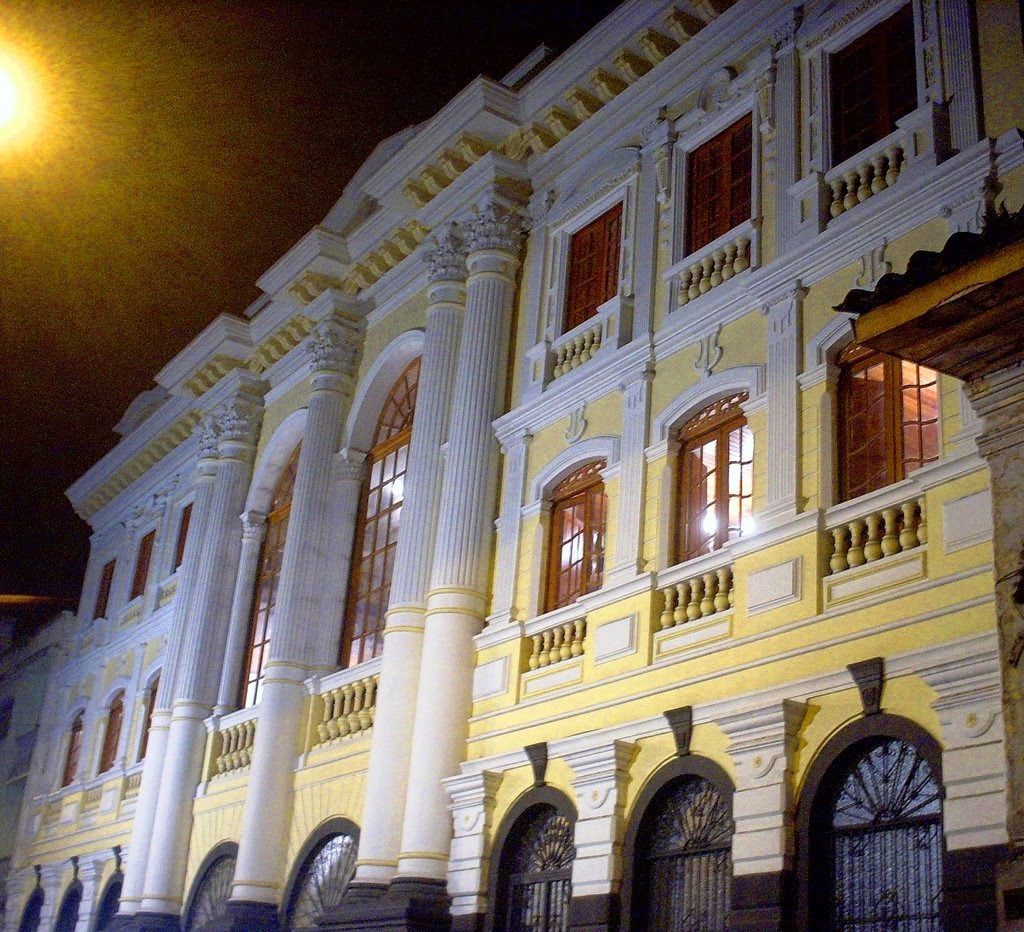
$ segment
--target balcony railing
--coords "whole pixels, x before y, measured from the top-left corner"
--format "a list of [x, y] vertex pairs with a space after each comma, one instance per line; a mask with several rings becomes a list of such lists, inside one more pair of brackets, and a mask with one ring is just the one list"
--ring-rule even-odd
[[211, 750], [211, 779], [247, 768], [251, 763], [257, 725], [258, 707], [250, 707], [230, 714], [217, 721], [216, 717], [207, 720], [208, 726], [213, 729], [213, 746]]
[[665, 630], [725, 611], [734, 606], [734, 592], [732, 566], [728, 564], [687, 578], [661, 588], [663, 607], [659, 620], [661, 629]]
[[743, 272], [757, 265], [757, 234], [758, 224], [752, 220], [747, 221], [687, 256], [667, 271], [666, 277], [675, 281], [676, 297], [676, 306], [680, 307], [694, 301]]
[[586, 618], [567, 622], [531, 636], [532, 646], [528, 664], [530, 670], [535, 670], [583, 655], [585, 649], [586, 627]]
[[319, 747], [341, 740], [368, 733], [374, 725], [379, 683], [381, 662], [379, 658], [352, 668], [341, 670], [322, 678], [315, 677], [307, 681], [307, 687], [312, 695], [314, 706], [312, 713], [315, 717], [315, 731], [310, 732], [310, 747]]
[[925, 500], [924, 496], [916, 496], [881, 507], [870, 508], [862, 515], [845, 520], [828, 528], [831, 539], [830, 571], [832, 575], [895, 555], [928, 543]]

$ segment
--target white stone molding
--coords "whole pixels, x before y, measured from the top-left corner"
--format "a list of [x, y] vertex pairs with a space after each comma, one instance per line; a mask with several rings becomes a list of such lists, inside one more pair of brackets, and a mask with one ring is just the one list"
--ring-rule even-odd
[[465, 282], [467, 274], [466, 261], [467, 254], [466, 247], [457, 224], [451, 223], [439, 233], [433, 236], [426, 255], [427, 267], [427, 278], [429, 283], [450, 282]]
[[651, 438], [653, 443], [667, 441], [672, 430], [681, 426], [706, 407], [723, 398], [735, 393], [746, 392], [752, 402], [757, 401], [765, 391], [765, 367], [761, 365], [733, 367], [721, 370], [706, 377], [680, 394], [655, 416], [652, 423]]
[[800, 404], [797, 377], [800, 367], [802, 340], [802, 304], [807, 292], [797, 281], [791, 286], [768, 300], [763, 309], [768, 319], [767, 336], [767, 449], [765, 453], [767, 464], [767, 484], [765, 507], [760, 517], [767, 525], [796, 515], [802, 504], [798, 501], [799, 479], [799, 442], [798, 429]]
[[305, 435], [308, 409], [304, 407], [288, 413], [265, 444], [260, 457], [253, 471], [253, 477], [245, 504], [244, 514], [265, 515], [270, 509], [274, 493], [281, 475], [290, 458]]
[[943, 826], [949, 850], [1006, 844], [1008, 837], [1006, 827], [1006, 770], [999, 653], [993, 646], [986, 651], [941, 662], [922, 668], [919, 675], [938, 694], [932, 705], [938, 714], [942, 727], [942, 775], [945, 794], [943, 805]]
[[452, 898], [451, 911], [453, 915], [484, 914], [487, 910], [487, 889], [490, 861], [487, 845], [495, 804], [495, 799], [503, 774], [488, 771], [448, 777], [442, 781], [450, 799], [449, 809], [453, 823], [453, 833], [447, 879], [449, 894]]
[[634, 577], [644, 569], [642, 557], [644, 513], [643, 505], [646, 482], [646, 461], [644, 453], [648, 442], [648, 426], [650, 421], [651, 389], [654, 373], [653, 368], [643, 371], [640, 378], [621, 387], [623, 402], [621, 451], [615, 540], [613, 551], [615, 563], [609, 570], [605, 582], [614, 585]]
[[576, 855], [572, 869], [573, 896], [604, 895], [617, 891], [621, 876], [621, 851], [625, 802], [625, 787], [629, 778], [629, 768], [637, 752], [637, 745], [626, 741], [615, 741], [595, 748], [566, 754], [562, 757], [573, 772], [573, 788], [577, 801], [577, 818], [575, 828]]
[[520, 517], [524, 493], [527, 455], [532, 435], [525, 431], [505, 442], [502, 450], [504, 457], [504, 473], [499, 515], [496, 525], [496, 554], [494, 578], [492, 590], [492, 612], [488, 619], [489, 625], [506, 623], [516, 616], [515, 591], [519, 569]]
[[736, 773], [736, 787], [733, 799], [735, 827], [732, 849], [734, 874], [740, 875], [783, 871], [790, 867], [794, 850], [793, 825], [793, 764], [798, 742], [797, 732], [806, 712], [805, 703], [788, 700], [748, 709], [718, 718], [717, 723], [730, 740], [728, 751], [734, 762]]
[[529, 485], [529, 498], [523, 509], [535, 508], [543, 500], [547, 498], [559, 482], [584, 463], [595, 460], [605, 459], [607, 471], [617, 465], [620, 458], [620, 438], [609, 435], [601, 435], [581, 440], [562, 451], [540, 469]]

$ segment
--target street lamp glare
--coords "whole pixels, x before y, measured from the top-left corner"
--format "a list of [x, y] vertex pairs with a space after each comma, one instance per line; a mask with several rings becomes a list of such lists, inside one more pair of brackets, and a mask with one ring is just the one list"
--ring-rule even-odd
[[24, 135], [31, 125], [34, 118], [33, 88], [27, 72], [23, 65], [11, 56], [0, 50], [0, 140], [9, 140]]

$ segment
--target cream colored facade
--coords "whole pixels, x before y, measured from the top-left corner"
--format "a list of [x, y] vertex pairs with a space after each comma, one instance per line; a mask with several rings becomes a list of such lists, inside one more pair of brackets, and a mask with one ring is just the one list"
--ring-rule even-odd
[[[841, 164], [830, 163], [830, 56], [905, 5], [895, 0], [845, 4], [694, 0], [676, 5], [635, 0], [621, 7], [556, 60], [497, 81], [478, 78], [429, 121], [382, 142], [326, 217], [258, 280], [263, 296], [240, 316], [221, 316], [161, 371], [118, 426], [122, 441], [67, 492], [94, 534], [70, 656], [51, 679], [8, 885], [6, 929], [16, 929], [34, 890], [42, 889], [41, 928], [52, 928], [67, 890], [81, 883], [78, 930], [93, 930], [110, 879], [123, 877], [118, 924], [137, 929], [177, 928], [212, 852], [238, 846], [224, 928], [273, 928], [281, 919], [309, 841], [332, 818], [358, 826], [357, 905], [335, 916], [333, 928], [438, 928], [481, 928], [493, 918], [501, 829], [538, 779], [524, 748], [545, 744], [544, 782], [575, 807], [571, 928], [609, 928], [630, 910], [622, 889], [639, 803], [680, 750], [664, 712], [690, 707], [688, 755], [716, 764], [732, 784], [732, 927], [764, 930], [797, 921], [801, 862], [800, 805], [820, 751], [872, 718], [848, 666], [883, 659], [882, 714], [932, 738], [940, 749], [949, 927], [995, 922], [994, 864], [1008, 852], [1006, 771], [993, 582], [990, 477], [975, 443], [982, 427], [957, 381], [940, 376], [941, 459], [878, 491], [843, 503], [837, 491], [836, 356], [853, 338], [849, 319], [832, 308], [957, 231], [975, 230], [993, 195], [1018, 209], [1024, 198], [1024, 80], [1018, 3], [913, 0], [918, 106], [890, 136]], [[382, 656], [346, 670], [336, 663], [365, 456], [385, 395], [415, 357], [423, 359], [402, 526]], [[754, 437], [754, 523], [748, 534], [705, 556], [673, 564], [678, 429], [712, 402], [739, 393]], [[601, 458], [609, 508], [602, 587], [564, 608], [543, 612], [551, 491], [574, 468]], [[685, 248], [690, 153], [747, 113], [753, 124], [751, 218], [694, 254]], [[301, 442], [266, 688], [258, 706], [236, 708], [263, 525], [281, 469]], [[574, 331], [562, 332], [571, 234], [618, 203], [623, 206], [617, 294]], [[126, 714], [114, 769], [96, 774], [109, 701], [124, 689]], [[76, 780], [59, 788], [71, 721], [84, 710], [84, 746]], [[127, 600], [138, 541], [153, 529], [156, 543], [143, 595]], [[117, 559], [106, 618], [92, 618], [103, 565]], [[193, 503], [184, 563], [172, 572], [181, 508]], [[139, 760], [147, 690], [161, 676], [145, 759]], [[857, 562], [856, 528], [878, 549]], [[407, 909], [420, 900], [431, 919], [418, 926]]]

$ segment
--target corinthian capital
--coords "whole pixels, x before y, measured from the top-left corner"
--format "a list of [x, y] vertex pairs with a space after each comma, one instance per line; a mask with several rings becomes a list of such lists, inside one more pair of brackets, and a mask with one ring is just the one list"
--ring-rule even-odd
[[358, 362], [359, 354], [358, 333], [335, 318], [331, 317], [320, 322], [310, 335], [306, 343], [311, 373], [335, 372], [349, 375], [353, 374]]
[[468, 253], [484, 250], [498, 250], [518, 255], [520, 249], [522, 237], [528, 228], [527, 220], [516, 211], [508, 208], [492, 200], [467, 222], [465, 240]]
[[241, 514], [241, 519], [243, 531], [243, 539], [258, 544], [262, 542], [265, 530], [267, 518], [265, 514], [254, 511], [248, 511]]
[[464, 282], [467, 277], [465, 244], [456, 224], [451, 222], [442, 232], [435, 235], [426, 255], [428, 267], [428, 280], [432, 283], [446, 281]]
[[225, 402], [216, 412], [219, 441], [254, 444], [262, 410], [260, 405], [254, 400], [243, 395], [236, 395]]
[[217, 455], [218, 429], [215, 416], [211, 414], [204, 414], [196, 428], [199, 446], [198, 459], [215, 459]]

